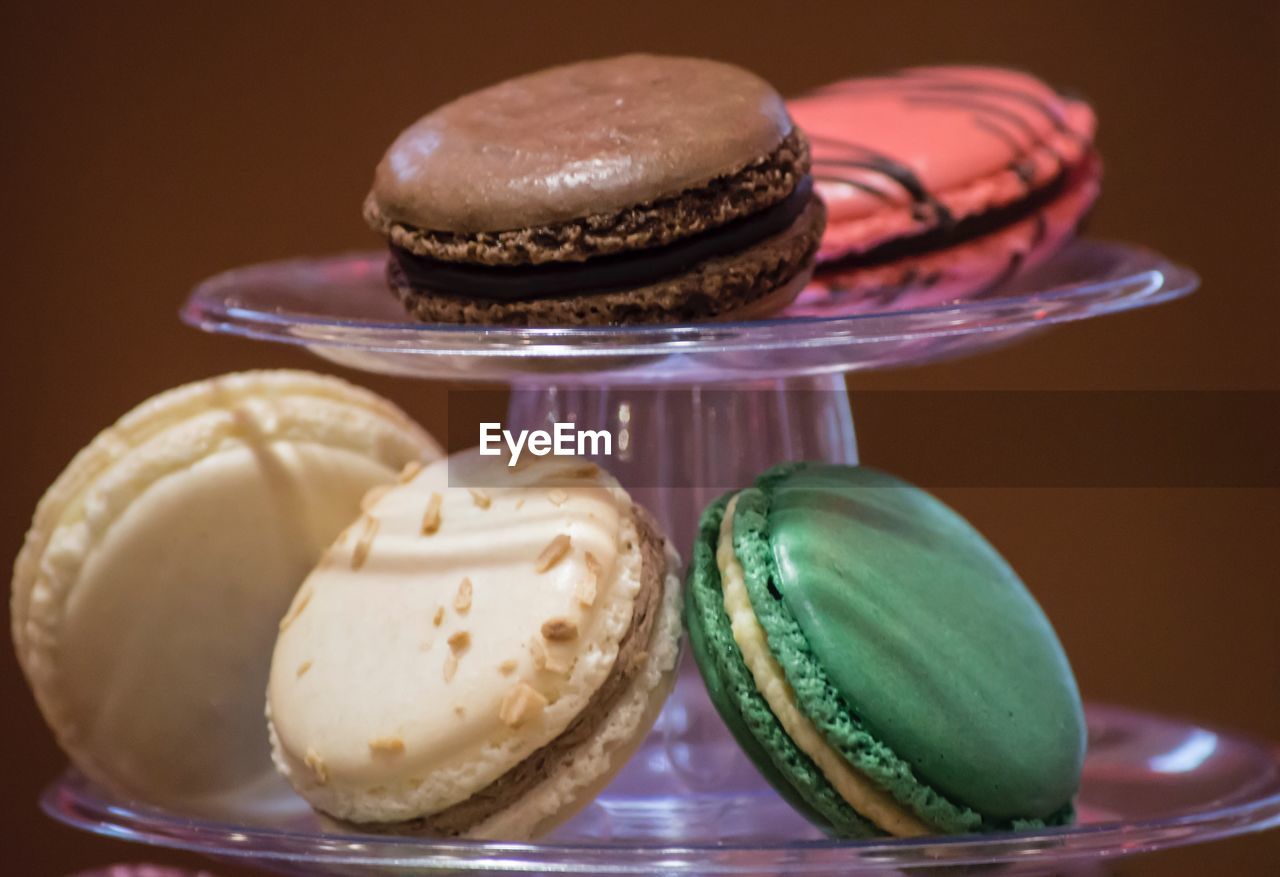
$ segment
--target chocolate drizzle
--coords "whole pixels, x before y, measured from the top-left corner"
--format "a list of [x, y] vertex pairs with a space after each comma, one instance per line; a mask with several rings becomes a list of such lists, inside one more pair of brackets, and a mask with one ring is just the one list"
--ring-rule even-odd
[[801, 215], [812, 196], [813, 178], [801, 177], [792, 193], [770, 208], [721, 227], [659, 247], [591, 259], [584, 262], [513, 266], [470, 265], [436, 260], [393, 245], [390, 255], [408, 283], [415, 289], [489, 301], [521, 301], [641, 287], [683, 273], [707, 259], [738, 252], [787, 229]]
[[[1077, 173], [1064, 173], [1028, 196], [1012, 203], [969, 216], [947, 226], [937, 226], [915, 235], [894, 239], [864, 252], [851, 253], [819, 264], [815, 277], [853, 270], [873, 267], [947, 246], [951, 246], [989, 234], [1039, 211], [1084, 175], [1083, 171]], [[1041, 215], [1037, 235], [1041, 237], [1048, 231]]]
[[851, 168], [864, 169], [883, 175], [905, 191], [911, 197], [919, 212], [934, 216], [939, 223], [947, 223], [951, 221], [950, 211], [930, 193], [920, 179], [910, 167], [888, 156], [860, 144], [806, 132], [812, 144], [822, 150], [837, 149], [841, 152], [838, 156], [826, 155], [814, 158], [815, 177], [822, 180], [845, 183], [873, 193], [879, 198], [888, 198], [885, 193], [855, 179], [828, 173], [822, 169], [835, 168]]

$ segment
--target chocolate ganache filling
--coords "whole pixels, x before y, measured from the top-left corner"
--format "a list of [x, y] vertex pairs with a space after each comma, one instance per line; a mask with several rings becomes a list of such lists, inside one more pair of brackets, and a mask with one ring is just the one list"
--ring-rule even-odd
[[394, 244], [390, 249], [394, 261], [411, 289], [495, 301], [518, 301], [643, 287], [680, 274], [709, 259], [738, 252], [787, 229], [800, 216], [812, 195], [812, 177], [802, 177], [790, 195], [766, 210], [717, 228], [656, 248], [595, 258], [580, 262], [519, 266], [486, 266], [447, 262], [415, 254]]

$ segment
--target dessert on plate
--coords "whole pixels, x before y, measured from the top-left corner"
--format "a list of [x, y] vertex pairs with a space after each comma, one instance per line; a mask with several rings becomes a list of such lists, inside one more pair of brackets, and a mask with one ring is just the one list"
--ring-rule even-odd
[[136, 407], [80, 451], [41, 499], [13, 572], [11, 615], [16, 653], [45, 719], [74, 764], [95, 782], [153, 805], [209, 810], [220, 796], [273, 777], [261, 703], [277, 623], [305, 576], [332, 539], [359, 511], [360, 499], [370, 488], [391, 482], [403, 467], [438, 458], [439, 445], [390, 402], [338, 379], [298, 371], [261, 371], [227, 375], [169, 390]]
[[300, 589], [283, 620], [271, 663], [268, 708], [276, 764], [297, 791], [319, 811], [359, 830], [517, 840], [537, 837], [568, 818], [602, 789], [650, 729], [673, 682], [680, 630], [679, 561], [654, 523], [614, 480], [594, 464], [571, 458], [544, 458], [512, 469], [471, 452], [432, 464], [403, 482], [369, 496], [363, 515], [341, 534]]
[[688, 576], [686, 616], [693, 650], [712, 701], [748, 756], [783, 797], [824, 831], [839, 837], [911, 836], [1024, 829], [1070, 822], [1085, 751], [1085, 726], [1079, 695], [1065, 654], [1044, 614], [1007, 563], [966, 520], [926, 492], [867, 467], [803, 463], [775, 466], [745, 490], [725, 495], [704, 512]]
[[811, 142], [815, 185], [828, 209], [828, 222], [819, 251], [817, 281], [791, 312], [808, 313], [816, 307], [838, 304], [865, 309], [882, 308], [907, 295], [916, 304], [979, 296], [1053, 253], [1072, 236], [1099, 194], [1100, 162], [1094, 149], [1095, 115], [1086, 101], [1060, 93], [1028, 73], [991, 67], [952, 66], [912, 68], [834, 83], [788, 102], [789, 112]]
[[411, 315], [425, 322], [531, 325], [610, 325], [754, 318], [783, 309], [807, 281], [824, 223], [823, 204], [813, 196], [808, 145], [776, 91], [760, 78], [733, 65], [693, 58], [629, 55], [560, 66], [518, 77], [458, 98], [423, 117], [400, 134], [380, 161], [364, 210], [369, 225], [389, 240], [388, 282]]

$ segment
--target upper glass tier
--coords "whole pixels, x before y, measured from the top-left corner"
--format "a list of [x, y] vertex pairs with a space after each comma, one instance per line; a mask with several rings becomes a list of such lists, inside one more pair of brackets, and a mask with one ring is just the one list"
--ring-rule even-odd
[[872, 298], [811, 287], [781, 316], [757, 321], [591, 328], [488, 327], [411, 323], [384, 283], [384, 253], [362, 253], [260, 264], [219, 274], [197, 287], [181, 310], [184, 321], [205, 330], [300, 345], [333, 362], [361, 370], [434, 379], [529, 383], [695, 384], [841, 372], [931, 361], [977, 352], [1052, 325], [1169, 301], [1193, 291], [1198, 281], [1193, 272], [1148, 249], [1120, 243], [1079, 239], [1040, 265], [963, 297], [940, 301], [936, 290], [906, 286]]

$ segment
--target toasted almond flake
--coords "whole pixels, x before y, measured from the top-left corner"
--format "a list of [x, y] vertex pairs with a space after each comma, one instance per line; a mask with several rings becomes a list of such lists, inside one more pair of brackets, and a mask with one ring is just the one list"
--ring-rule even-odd
[[573, 665], [573, 662], [570, 656], [565, 654], [561, 650], [554, 648], [550, 648], [547, 652], [543, 668], [548, 672], [565, 675], [569, 672]]
[[541, 636], [535, 636], [530, 641], [529, 648], [532, 659], [536, 669], [559, 674], [565, 674], [572, 668], [572, 660], [567, 656], [562, 654], [555, 648], [549, 648]]
[[568, 619], [558, 617], [545, 621], [541, 627], [541, 633], [546, 640], [553, 642], [563, 642], [575, 639], [578, 635], [578, 629], [576, 624]]
[[388, 736], [373, 739], [368, 742], [368, 747], [371, 752], [376, 755], [395, 755], [402, 754], [405, 750], [405, 744], [402, 738], [398, 736]]
[[313, 748], [309, 747], [306, 752], [304, 760], [304, 764], [312, 773], [319, 784], [323, 785], [328, 782], [328, 772], [324, 761]]
[[442, 624], [445, 614], [445, 610], [444, 606], [438, 606], [433, 619], [433, 625], [438, 627]]
[[432, 492], [423, 515], [421, 526], [421, 535], [432, 535], [438, 531], [441, 523], [441, 509], [443, 498], [440, 494]]
[[351, 560], [351, 568], [358, 571], [366, 561], [379, 527], [379, 520], [371, 516], [365, 515], [363, 519], [361, 531], [353, 552]]
[[285, 616], [279, 623], [279, 631], [283, 632], [300, 616], [309, 603], [314, 593], [308, 588], [297, 597], [294, 604]]
[[515, 500], [514, 505], [514, 509], [517, 510], [521, 509], [525, 502], [525, 498], [521, 497]]
[[521, 682], [509, 690], [502, 700], [499, 711], [499, 720], [511, 727], [517, 727], [538, 715], [547, 706], [548, 700], [528, 683]]
[[360, 507], [363, 512], [369, 512], [376, 503], [387, 493], [390, 488], [388, 485], [380, 485], [372, 488], [366, 492], [361, 501]]
[[455, 654], [463, 651], [469, 647], [470, 643], [470, 634], [466, 631], [457, 631], [448, 637], [447, 642], [450, 648]]
[[452, 652], [446, 657], [443, 669], [443, 677], [446, 682], [450, 682], [456, 673], [458, 665], [458, 658], [456, 654]]
[[300, 678], [307, 673], [314, 663], [310, 660], [306, 660], [299, 665], [296, 671], [296, 678]]
[[397, 478], [398, 482], [402, 484], [412, 481], [416, 476], [424, 468], [423, 463], [417, 460], [410, 460], [402, 469]]
[[511, 658], [502, 662], [498, 667], [499, 672], [503, 675], [511, 675], [517, 669], [517, 662]]
[[535, 637], [530, 640], [529, 648], [533, 662], [536, 668], [541, 669], [545, 669], [548, 657], [546, 646], [544, 640], [540, 637]]
[[585, 561], [587, 572], [586, 576], [578, 582], [575, 590], [578, 601], [582, 605], [588, 607], [593, 605], [597, 597], [598, 585], [602, 572], [602, 566], [591, 552], [586, 552]]
[[569, 551], [571, 547], [571, 541], [568, 534], [559, 534], [548, 543], [535, 561], [535, 570], [539, 573], [546, 572], [556, 565]]
[[488, 493], [481, 488], [468, 488], [474, 504], [481, 509], [486, 509], [490, 508], [492, 500]]
[[549, 501], [554, 505], [558, 507], [568, 500], [569, 496], [563, 489], [555, 488], [549, 492], [548, 497]]
[[460, 583], [454, 601], [454, 608], [460, 613], [466, 613], [471, 607], [473, 592], [473, 586], [469, 577], [464, 577]]

